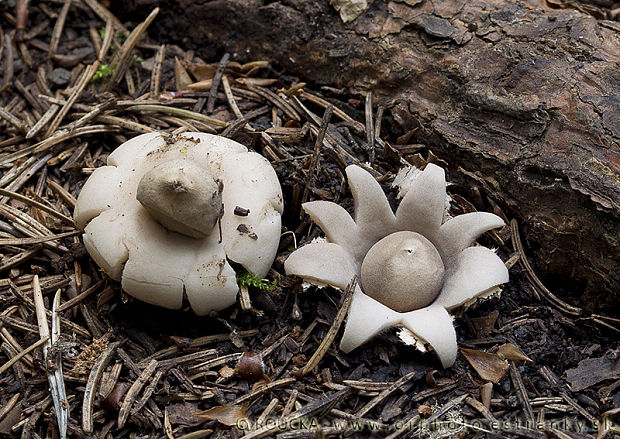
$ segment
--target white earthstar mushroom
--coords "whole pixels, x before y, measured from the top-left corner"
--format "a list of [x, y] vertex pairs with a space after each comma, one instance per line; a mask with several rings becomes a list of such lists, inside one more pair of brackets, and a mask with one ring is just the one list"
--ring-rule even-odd
[[[157, 132], [138, 136], [124, 143], [110, 154], [106, 166], [97, 169], [86, 182], [77, 200], [74, 217], [77, 226], [84, 231], [84, 244], [95, 262], [112, 278], [119, 281], [126, 292], [142, 301], [172, 309], [181, 308], [185, 294], [195, 314], [202, 315], [228, 307], [235, 302], [238, 289], [235, 272], [228, 261], [234, 261], [258, 277], [265, 277], [275, 257], [279, 241], [283, 204], [281, 188], [274, 170], [266, 159], [232, 140], [204, 133], [186, 133], [170, 139]], [[244, 216], [234, 214], [237, 207], [243, 210]]]
[[456, 333], [449, 311], [496, 289], [498, 285], [508, 282], [508, 271], [501, 259], [489, 248], [473, 245], [476, 238], [484, 232], [504, 225], [503, 220], [494, 214], [477, 212], [456, 216], [443, 223], [446, 189], [444, 169], [429, 163], [424, 170], [416, 175], [394, 215], [380, 186], [370, 174], [357, 166], [348, 166], [346, 171], [355, 203], [354, 220], [339, 204], [323, 201], [304, 203], [303, 208], [325, 233], [326, 240], [316, 240], [294, 251], [284, 263], [287, 275], [296, 275], [312, 283], [345, 289], [356, 275], [358, 280], [340, 346], [343, 351], [349, 352], [384, 330], [394, 326], [403, 326], [417, 338], [433, 348], [445, 368], [454, 364], [457, 353]]

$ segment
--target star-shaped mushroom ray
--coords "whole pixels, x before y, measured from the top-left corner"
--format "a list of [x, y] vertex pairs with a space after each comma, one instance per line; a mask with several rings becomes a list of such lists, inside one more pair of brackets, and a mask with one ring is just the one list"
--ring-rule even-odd
[[456, 332], [452, 318], [446, 309], [439, 304], [433, 303], [427, 307], [414, 311], [403, 313], [400, 323], [417, 337], [431, 346], [438, 356], [444, 368], [452, 366], [457, 356], [457, 343]]
[[358, 166], [347, 166], [346, 172], [353, 197], [355, 205], [355, 222], [359, 228], [361, 238], [365, 240], [365, 248], [360, 249], [364, 254], [378, 241], [389, 234], [395, 231], [395, 216], [391, 208], [383, 190], [380, 185], [372, 175]]
[[[257, 153], [245, 151], [237, 154], [230, 154], [221, 159], [221, 167], [237, 170], [223, 175], [223, 203], [226, 207], [221, 222], [223, 244], [226, 254], [230, 260], [240, 264], [249, 271], [259, 277], [264, 277], [272, 266], [272, 259], [265, 256], [277, 253], [281, 228], [281, 217], [283, 206], [281, 190], [274, 170], [258, 179], [253, 170], [267, 168], [272, 169], [268, 161]], [[245, 216], [238, 216], [234, 214], [235, 205], [245, 208], [250, 212]], [[261, 193], [263, 197], [256, 197], [257, 193]]]
[[[129, 215], [124, 216], [126, 232], [124, 238], [124, 242], [129, 252], [129, 257], [123, 269], [121, 283], [124, 290], [139, 300], [167, 308], [176, 309], [182, 307], [183, 295], [183, 283], [191, 267], [195, 265], [196, 255], [199, 241], [176, 233], [167, 231], [147, 215]], [[135, 204], [134, 209], [142, 208]]]
[[227, 261], [223, 250], [216, 254], [212, 255], [211, 259], [199, 261], [189, 272], [184, 282], [185, 293], [194, 312], [198, 315], [206, 315], [212, 311], [223, 309], [235, 303], [238, 290], [235, 271]]
[[381, 187], [372, 175], [360, 167], [352, 165], [345, 168], [355, 205], [354, 220], [343, 207], [332, 202], [322, 201], [303, 203], [304, 210], [323, 231], [330, 242], [338, 244], [344, 248], [361, 264], [366, 253], [377, 241], [391, 233], [395, 230], [395, 216]]
[[216, 246], [219, 239], [218, 234], [212, 234], [201, 241], [175, 233], [167, 231], [147, 215], [129, 215], [124, 217], [126, 229], [134, 231], [124, 237], [124, 243], [130, 254], [122, 272], [122, 286], [124, 290], [141, 301], [176, 310], [182, 306], [184, 293], [196, 314], [203, 315], [215, 309], [219, 310], [234, 303], [238, 289], [235, 272], [226, 260], [226, 255], [222, 246]]
[[317, 283], [321, 285], [330, 285], [345, 290], [350, 282], [356, 274], [359, 274], [359, 267], [353, 258], [344, 248], [337, 244], [323, 241], [314, 241], [303, 246], [293, 252], [286, 260], [284, 266], [287, 275], [296, 275], [308, 281]]
[[484, 246], [466, 248], [458, 254], [446, 269], [444, 284], [439, 295], [434, 303], [451, 310], [487, 292], [491, 289], [509, 281], [508, 269], [499, 257], [491, 250]]
[[444, 367], [449, 367], [454, 363], [457, 353], [457, 347], [456, 334], [452, 319], [444, 307], [436, 304], [432, 304], [425, 308], [405, 313], [400, 313], [395, 311], [366, 295], [357, 287], [354, 294], [340, 346], [341, 350], [347, 353], [376, 336], [379, 333], [391, 327], [402, 325], [422, 341], [428, 343], [435, 351], [439, 357]]
[[472, 212], [454, 217], [443, 224], [436, 235], [432, 240], [440, 254], [443, 260], [447, 262], [466, 248], [471, 246], [478, 237], [484, 233], [495, 228], [501, 227], [505, 224], [502, 218], [494, 214], [486, 212]]
[[178, 309], [182, 307], [183, 293], [183, 285], [182, 278], [170, 276], [165, 264], [149, 262], [145, 267], [144, 260], [141, 256], [137, 255], [128, 259], [123, 270], [121, 284], [123, 289], [137, 299], [144, 302], [170, 309]]
[[108, 156], [107, 165], [122, 167], [120, 166], [131, 167], [135, 163], [139, 163], [143, 161], [146, 156], [164, 145], [165, 141], [161, 133], [154, 132], [140, 135], [127, 141], [118, 147]]
[[311, 218], [324, 232], [328, 241], [340, 245], [361, 263], [365, 254], [365, 241], [361, 239], [359, 228], [347, 211], [341, 206], [335, 203], [327, 201], [314, 201], [304, 203], [302, 206], [304, 210]]
[[340, 348], [343, 352], [347, 353], [371, 339], [382, 331], [391, 327], [398, 325], [402, 315], [368, 296], [362, 292], [358, 284], [355, 290], [340, 345]]
[[401, 201], [396, 213], [396, 222], [398, 230], [408, 230], [417, 232], [429, 238], [433, 237], [438, 230], [442, 223], [446, 198], [446, 192], [445, 173], [442, 167], [429, 163], [426, 167], [413, 181], [407, 193]]
[[118, 168], [114, 166], [104, 166], [96, 169], [86, 182], [81, 190], [85, 195], [75, 209], [74, 218], [76, 225], [82, 231], [91, 220], [104, 211], [110, 208], [116, 196], [116, 191], [120, 184], [121, 179], [121, 175]]
[[[90, 221], [84, 230], [83, 239], [85, 247], [91, 256], [100, 267], [113, 279], [119, 281], [123, 270], [123, 265], [128, 258], [128, 250], [124, 242], [124, 237], [125, 233], [123, 225], [123, 220], [114, 209], [108, 209]], [[106, 236], [104, 240], [97, 239], [102, 236]]]

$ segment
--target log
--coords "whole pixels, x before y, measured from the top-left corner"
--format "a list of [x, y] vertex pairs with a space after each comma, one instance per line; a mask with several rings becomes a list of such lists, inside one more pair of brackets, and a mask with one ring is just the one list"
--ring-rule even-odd
[[[305, 80], [347, 89], [352, 93], [372, 91], [375, 101], [386, 107], [395, 132], [402, 134], [416, 129], [409, 141], [425, 144], [449, 165], [449, 178], [479, 188], [522, 222], [530, 256], [547, 281], [570, 280], [570, 291], [582, 293], [578, 303], [597, 308], [619, 301], [620, 281], [620, 29], [617, 22], [599, 20], [574, 10], [536, 8], [524, 3], [494, 0], [463, 2], [451, 0], [409, 0], [375, 1], [361, 16], [345, 24], [327, 1], [169, 0], [154, 25], [160, 37], [194, 47], [204, 59], [217, 60], [225, 50], [237, 60], [269, 59]], [[150, 0], [139, 0], [141, 10]], [[133, 8], [123, 1], [125, 12]]]

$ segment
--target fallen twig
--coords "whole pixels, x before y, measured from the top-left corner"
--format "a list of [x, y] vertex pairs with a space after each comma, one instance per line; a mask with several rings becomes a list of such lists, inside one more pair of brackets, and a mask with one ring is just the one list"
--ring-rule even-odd
[[529, 263], [525, 254], [520, 238], [517, 221], [514, 218], [511, 222], [512, 240], [515, 251], [519, 252], [521, 264], [525, 270], [529, 279], [540, 294], [549, 302], [565, 313], [573, 315], [581, 315], [583, 309], [567, 304], [548, 290], [536, 275]]
[[[60, 335], [60, 323], [59, 316], [56, 310], [60, 301], [60, 289], [56, 292], [53, 303], [51, 336], [47, 321], [46, 310], [43, 302], [43, 298], [38, 276], [35, 275], [33, 281], [33, 295], [39, 330], [42, 339], [47, 339], [43, 348], [43, 353], [47, 369], [49, 352], [53, 345], [57, 343]], [[59, 351], [54, 354], [52, 371], [47, 370], [47, 376], [54, 405], [61, 439], [65, 439], [67, 434], [68, 403], [66, 395], [62, 366], [61, 352]]]
[[301, 373], [302, 376], [307, 374], [316, 368], [334, 340], [346, 316], [351, 304], [354, 291], [357, 285], [357, 279], [355, 276], [345, 290], [343, 302], [332, 324], [325, 337], [313, 355], [304, 367]]

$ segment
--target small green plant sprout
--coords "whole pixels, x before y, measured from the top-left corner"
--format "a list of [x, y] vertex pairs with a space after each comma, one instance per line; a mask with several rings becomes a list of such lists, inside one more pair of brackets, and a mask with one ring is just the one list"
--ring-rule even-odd
[[[126, 34], [118, 30], [113, 36], [113, 44], [110, 45], [110, 53], [112, 54], [122, 45], [126, 38]], [[101, 26], [98, 31], [100, 37], [102, 41], [105, 39], [105, 34], [106, 28], [105, 26]]]
[[244, 269], [237, 272], [237, 281], [240, 286], [252, 287], [269, 292], [274, 290], [277, 285], [277, 280], [275, 279], [269, 284], [263, 279], [259, 278], [255, 275]]
[[116, 63], [111, 66], [107, 64], [101, 64], [93, 76], [91, 80], [91, 82], [95, 82], [99, 81], [104, 78], [112, 75], [114, 72], [116, 68]]

